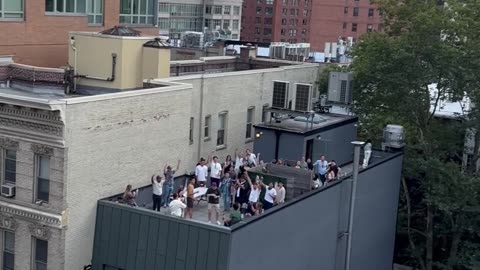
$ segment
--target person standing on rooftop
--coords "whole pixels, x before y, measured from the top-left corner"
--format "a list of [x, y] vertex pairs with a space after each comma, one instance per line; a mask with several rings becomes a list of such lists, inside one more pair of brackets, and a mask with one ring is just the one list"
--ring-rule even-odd
[[189, 182], [187, 188], [187, 193], [186, 197], [187, 201], [187, 208], [185, 212], [185, 218], [189, 218], [192, 219], [193, 215], [194, 197], [195, 191], [194, 184], [195, 178], [191, 178]]
[[164, 207], [166, 207], [169, 205], [170, 197], [173, 192], [174, 184], [174, 176], [175, 174], [179, 169], [181, 161], [179, 159], [175, 170], [173, 170], [171, 166], [167, 164], [165, 164], [164, 169], [164, 174], [165, 180], [163, 192], [163, 199]]
[[196, 167], [195, 171], [195, 175], [200, 186], [206, 186], [208, 170], [208, 167], [204, 164], [206, 163], [204, 158], [201, 158], [199, 163]]
[[276, 194], [277, 194], [275, 200], [276, 204], [282, 204], [285, 202], [286, 192], [285, 188], [282, 182], [277, 182], [275, 186]]
[[152, 210], [156, 211], [160, 211], [161, 206], [162, 202], [162, 197], [163, 187], [165, 180], [163, 180], [161, 176], [157, 175], [152, 175], [151, 181], [152, 185], [152, 192], [153, 206]]
[[170, 214], [177, 217], [182, 217], [182, 212], [186, 207], [186, 206], [181, 200], [175, 192], [173, 195], [173, 199], [170, 203], [169, 206]]
[[327, 171], [328, 163], [328, 161], [326, 160], [324, 155], [321, 155], [319, 160], [318, 160], [313, 164], [315, 172], [322, 183], [322, 185], [325, 184]]
[[250, 167], [254, 167], [257, 166], [257, 156], [250, 151], [250, 149], [246, 149], [246, 154], [245, 158], [248, 163], [249, 168]]
[[222, 167], [220, 163], [218, 162], [218, 158], [217, 156], [213, 156], [213, 157], [210, 161], [210, 155], [209, 157], [209, 163], [211, 160], [210, 167], [210, 182], [211, 184], [215, 183], [218, 188], [220, 181], [220, 180], [222, 173]]

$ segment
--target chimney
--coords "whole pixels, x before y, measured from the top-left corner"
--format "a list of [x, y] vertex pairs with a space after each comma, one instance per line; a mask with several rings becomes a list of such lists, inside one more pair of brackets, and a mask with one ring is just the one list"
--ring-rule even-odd
[[256, 58], [257, 54], [257, 48], [252, 45], [253, 44], [248, 43], [247, 45], [246, 43], [246, 47], [241, 47], [240, 50], [240, 59], [245, 62], [247, 62], [252, 58]]
[[155, 39], [147, 42], [143, 45], [143, 49], [142, 70], [143, 79], [168, 78], [170, 75], [170, 59], [171, 57], [170, 46], [167, 41], [159, 38], [155, 38]]

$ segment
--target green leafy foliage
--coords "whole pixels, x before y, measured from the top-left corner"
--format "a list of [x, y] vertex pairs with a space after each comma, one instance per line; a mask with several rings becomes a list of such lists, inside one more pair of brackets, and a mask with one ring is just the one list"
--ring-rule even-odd
[[[473, 156], [473, 162], [467, 167], [462, 166], [466, 130], [470, 128], [480, 131], [480, 118], [477, 109], [468, 111], [454, 119], [439, 118], [434, 115], [444, 101], [460, 99], [466, 96], [478, 105], [480, 100], [480, 0], [449, 1], [445, 2], [429, 0], [380, 0], [375, 2], [384, 12], [384, 32], [364, 34], [354, 50], [354, 60], [351, 69], [355, 75], [355, 100], [354, 109], [360, 119], [361, 136], [372, 139], [378, 143], [382, 137], [382, 129], [388, 124], [397, 124], [405, 127], [407, 136], [403, 177], [403, 188], [400, 201], [397, 235], [396, 262], [420, 269], [448, 269], [453, 270], [480, 269], [480, 178], [474, 167], [479, 156], [476, 151]], [[476, 138], [476, 150], [480, 145], [480, 133]], [[436, 84], [435, 95], [431, 93], [432, 84]]]

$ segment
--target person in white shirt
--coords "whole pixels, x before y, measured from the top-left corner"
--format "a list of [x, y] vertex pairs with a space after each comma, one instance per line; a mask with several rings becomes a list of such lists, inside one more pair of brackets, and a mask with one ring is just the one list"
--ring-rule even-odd
[[245, 172], [245, 176], [247, 179], [249, 183], [250, 187], [250, 192], [249, 196], [248, 209], [247, 213], [253, 216], [254, 215], [258, 212], [257, 205], [259, 198], [260, 194], [260, 190], [258, 187], [257, 181], [259, 180], [258, 175], [255, 183], [252, 183], [252, 182], [247, 172]]
[[[213, 157], [210, 164], [210, 185], [213, 185], [211, 184], [216, 183], [217, 188], [220, 184], [220, 180], [222, 172], [222, 167], [220, 163], [218, 162], [218, 158], [217, 156], [213, 156]], [[210, 158], [209, 156], [209, 160], [210, 162]]]
[[170, 203], [169, 206], [170, 214], [177, 217], [182, 217], [183, 215], [183, 209], [187, 208], [186, 207], [186, 206], [181, 200], [175, 192], [173, 195], [173, 199]]
[[249, 167], [253, 167], [257, 166], [257, 156], [255, 154], [251, 153], [250, 149], [246, 149], [246, 157], [245, 157], [248, 162]]
[[205, 159], [203, 158], [202, 157], [199, 163], [196, 167], [195, 171], [195, 175], [197, 179], [197, 180], [201, 186], [206, 186], [207, 176], [208, 172], [208, 168], [205, 164]]
[[266, 185], [261, 181], [260, 180], [260, 184], [267, 189], [266, 190], [264, 197], [264, 201], [263, 208], [265, 210], [267, 210], [273, 207], [277, 194], [275, 188], [274, 189], [273, 183], [269, 183], [268, 187], [267, 185]]
[[155, 175], [152, 175], [151, 181], [152, 185], [153, 209], [155, 211], [160, 211], [162, 200], [163, 185], [165, 181], [162, 177], [158, 175], [155, 178]]
[[372, 152], [372, 145], [371, 140], [367, 140], [365, 145], [364, 148], [364, 153], [363, 168], [369, 167], [368, 166], [371, 156]]
[[282, 182], [278, 182], [277, 184], [276, 182], [275, 188], [276, 192], [276, 196], [275, 200], [276, 204], [281, 204], [285, 202], [286, 191]]

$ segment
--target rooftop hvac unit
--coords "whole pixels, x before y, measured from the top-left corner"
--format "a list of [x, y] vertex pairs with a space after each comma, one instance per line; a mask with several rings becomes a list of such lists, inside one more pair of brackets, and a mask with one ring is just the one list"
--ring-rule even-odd
[[312, 85], [308, 84], [296, 84], [295, 101], [295, 105], [294, 109], [295, 111], [306, 112], [310, 112], [310, 111], [312, 107]]
[[404, 133], [405, 135], [404, 127], [399, 125], [387, 125], [385, 129], [384, 130], [383, 135], [382, 150], [384, 150], [388, 147], [389, 148], [401, 149], [405, 146]]
[[330, 72], [329, 78], [328, 93], [328, 101], [336, 103], [349, 104], [353, 103], [353, 74], [344, 72]]
[[288, 109], [288, 105], [289, 101], [288, 99], [289, 95], [288, 96], [289, 83], [287, 82], [274, 81], [273, 87], [273, 91], [272, 108], [284, 109]]

